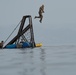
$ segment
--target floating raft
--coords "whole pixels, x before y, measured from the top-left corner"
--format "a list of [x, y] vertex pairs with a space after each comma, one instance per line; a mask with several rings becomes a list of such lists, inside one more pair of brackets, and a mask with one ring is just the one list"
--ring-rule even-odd
[[[8, 45], [4, 48], [10, 49], [19, 48], [31, 48], [32, 47], [30, 43], [26, 42], [22, 43], [17, 44], [19, 45], [14, 44]], [[42, 45], [42, 43], [38, 43], [37, 42], [36, 47], [41, 47]]]
[[[19, 29], [17, 35], [3, 47], [6, 48], [10, 48], [8, 49], [17, 48], [30, 48], [33, 47], [31, 48], [40, 47], [42, 46], [42, 43], [40, 43], [36, 44], [34, 38], [33, 26], [32, 21], [32, 17], [29, 15], [25, 15], [27, 16], [23, 16], [22, 20], [21, 20]], [[25, 22], [28, 17], [29, 21], [29, 22], [27, 26], [25, 27], [24, 28]], [[29, 35], [25, 35], [28, 34], [29, 31]], [[28, 38], [28, 36], [29, 36], [29, 37]]]

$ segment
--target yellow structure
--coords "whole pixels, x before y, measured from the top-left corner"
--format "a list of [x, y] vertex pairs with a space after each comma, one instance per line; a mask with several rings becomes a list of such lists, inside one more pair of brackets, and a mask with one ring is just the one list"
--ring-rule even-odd
[[36, 47], [41, 47], [42, 45], [42, 43], [38, 43], [37, 42]]

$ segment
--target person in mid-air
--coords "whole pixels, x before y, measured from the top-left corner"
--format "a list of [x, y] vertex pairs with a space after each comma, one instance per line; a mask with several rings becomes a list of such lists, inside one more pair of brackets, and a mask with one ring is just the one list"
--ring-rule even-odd
[[35, 18], [40, 18], [39, 22], [40, 21], [41, 24], [42, 22], [43, 17], [42, 13], [44, 13], [44, 5], [43, 5], [41, 6], [40, 6], [39, 10], [38, 14], [39, 12], [39, 16], [35, 16]]

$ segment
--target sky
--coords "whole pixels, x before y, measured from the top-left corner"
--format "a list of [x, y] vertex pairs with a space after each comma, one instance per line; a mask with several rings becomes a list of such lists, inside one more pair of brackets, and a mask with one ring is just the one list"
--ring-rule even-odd
[[[23, 16], [27, 15], [31, 15], [32, 17], [33, 26], [34, 32], [35, 42], [37, 43], [41, 43], [39, 42], [44, 43], [42, 44], [46, 46], [50, 45], [48, 46], [55, 45], [67, 45], [71, 44], [72, 45], [76, 45], [76, 0], [0, 0], [0, 41], [4, 40], [5, 41], [10, 34], [20, 21], [21, 20]], [[43, 20], [41, 24], [39, 21], [39, 19], [34, 19], [34, 16], [38, 15], [38, 12], [39, 8], [43, 3], [45, 7], [44, 8], [45, 13], [43, 15]], [[14, 35], [11, 35], [13, 36], [9, 38], [11, 39], [15, 36], [17, 32], [15, 32]]]

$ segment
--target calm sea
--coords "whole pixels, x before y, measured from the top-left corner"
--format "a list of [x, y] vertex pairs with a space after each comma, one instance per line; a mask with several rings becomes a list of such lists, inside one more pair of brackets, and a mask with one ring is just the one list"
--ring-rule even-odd
[[76, 46], [72, 45], [67, 45], [69, 46], [64, 45], [66, 46], [49, 46], [38, 48], [30, 49], [26, 48], [28, 49], [1, 49], [0, 52], [0, 75], [76, 75]]

